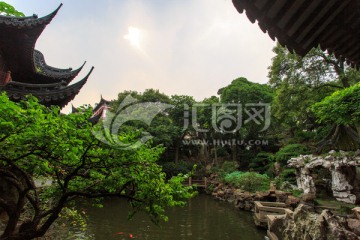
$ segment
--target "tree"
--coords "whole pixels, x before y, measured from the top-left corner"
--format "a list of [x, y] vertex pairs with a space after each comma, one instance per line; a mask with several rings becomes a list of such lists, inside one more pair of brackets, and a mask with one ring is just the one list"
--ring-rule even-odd
[[271, 88], [265, 84], [261, 84], [252, 82], [243, 77], [241, 77], [234, 80], [227, 86], [218, 90], [218, 94], [220, 95], [220, 99], [222, 103], [242, 103], [240, 104], [257, 103], [261, 102], [264, 103], [271, 103], [273, 96]]
[[[124, 132], [142, 132], [148, 134], [152, 137], [152, 145], [156, 146], [160, 144], [166, 147], [170, 146], [174, 137], [178, 133], [172, 122], [172, 120], [169, 116], [169, 109], [172, 107], [170, 97], [165, 94], [159, 92], [159, 90], [150, 89], [146, 89], [142, 94], [135, 91], [125, 91], [118, 94], [118, 99], [111, 102], [111, 111], [114, 115], [114, 120], [120, 114], [127, 113], [129, 120], [125, 122], [119, 127], [119, 131]], [[113, 121], [113, 118], [108, 120]]]
[[[227, 134], [229, 139], [230, 138], [240, 139], [245, 141], [250, 140], [260, 140], [266, 136], [266, 131], [269, 126], [265, 125], [270, 123], [270, 116], [266, 116], [266, 113], [271, 110], [269, 108], [273, 98], [273, 94], [272, 90], [268, 85], [251, 82], [245, 78], [241, 77], [232, 81], [231, 84], [219, 90], [220, 100], [223, 105], [234, 104], [241, 104], [241, 108], [240, 112], [242, 117], [240, 130]], [[237, 145], [232, 145], [233, 162], [236, 160], [237, 152]], [[223, 113], [219, 112], [222, 116], [217, 117], [218, 119], [229, 115], [225, 112]], [[255, 111], [259, 111], [259, 115], [256, 115]], [[252, 119], [250, 115], [256, 116]]]
[[282, 120], [281, 121], [291, 137], [294, 137], [297, 131], [301, 131], [305, 129], [313, 130], [316, 126], [316, 120], [310, 108], [312, 104], [319, 101], [337, 89], [342, 87], [333, 81], [335, 77], [333, 69], [325, 63], [320, 54], [324, 54], [318, 49], [309, 51], [309, 54], [302, 58], [295, 54], [290, 53], [287, 49], [278, 44], [273, 50], [276, 54], [272, 61], [269, 73], [270, 84], [275, 90], [275, 96], [273, 104], [273, 112], [275, 117]]
[[175, 163], [178, 163], [180, 154], [180, 149], [182, 144], [181, 142], [184, 138], [186, 134], [192, 135], [191, 134], [193, 133], [193, 129], [191, 125], [190, 125], [186, 127], [185, 124], [185, 118], [184, 114], [185, 114], [186, 107], [191, 108], [195, 102], [194, 98], [192, 96], [182, 95], [175, 95], [171, 96], [171, 103], [173, 106], [169, 111], [169, 116], [171, 119], [171, 123], [174, 128], [175, 134], [173, 135], [172, 144], [175, 148]]
[[[128, 200], [135, 211], [145, 211], [155, 223], [166, 218], [164, 211], [165, 207], [183, 205], [185, 199], [191, 196], [190, 189], [182, 186], [183, 177], [179, 176], [166, 181], [160, 166], [155, 163], [164, 148], [144, 145], [128, 150], [111, 147], [99, 141], [92, 135], [92, 131], [98, 131], [101, 126], [92, 126], [88, 120], [91, 114], [91, 109], [84, 109], [83, 113], [66, 115], [61, 115], [58, 108], [48, 109], [38, 103], [34, 97], [30, 97], [25, 101], [18, 104], [10, 101], [3, 93], [0, 97], [0, 146], [2, 150], [0, 156], [0, 206], [5, 212], [8, 218], [5, 229], [0, 238], [5, 240], [30, 239], [42, 236], [56, 220], [65, 207], [70, 207], [70, 203], [80, 198], [84, 198], [100, 200], [104, 197], [124, 198]], [[137, 135], [121, 134], [116, 136], [124, 142], [131, 141]], [[35, 181], [41, 179], [50, 180], [52, 184], [39, 186]]]
[[274, 49], [276, 55], [273, 59], [269, 71], [270, 85], [275, 89], [275, 97], [273, 103], [273, 114], [282, 124], [285, 132], [289, 134], [291, 138], [296, 136], [305, 132], [314, 133], [314, 137], [320, 138], [323, 137], [321, 133], [323, 128], [325, 130], [330, 127], [323, 124], [319, 125], [314, 114], [311, 109], [311, 106], [337, 90], [342, 89], [354, 84], [360, 80], [360, 72], [347, 65], [342, 60], [336, 59], [334, 55], [324, 52], [319, 48], [312, 49], [305, 57], [301, 57], [295, 54], [290, 53], [286, 48], [282, 47], [278, 44]]
[[341, 90], [335, 92], [321, 101], [313, 105], [312, 108], [319, 122], [335, 126], [326, 138], [321, 142], [321, 146], [329, 145], [334, 148], [338, 148], [344, 150], [354, 150], [358, 149], [360, 141], [359, 133], [360, 115], [360, 85], [358, 84], [351, 87]]
[[206, 159], [211, 158], [211, 153], [213, 149], [214, 155], [213, 163], [218, 165], [218, 149], [221, 147], [220, 144], [215, 144], [214, 141], [219, 140], [224, 136], [220, 132], [216, 131], [213, 126], [213, 106], [220, 105], [220, 100], [217, 96], [213, 96], [204, 99], [199, 103], [199, 107], [197, 110], [197, 119], [198, 129], [206, 130], [203, 132], [196, 132], [197, 137], [201, 139], [201, 144], [202, 142], [201, 149], [201, 155]]
[[[148, 89], [141, 93], [130, 91], [125, 91], [118, 94], [118, 99], [111, 102], [112, 110], [116, 114], [122, 111], [126, 111], [125, 107], [118, 112], [118, 108], [122, 106], [128, 96], [130, 96], [136, 100], [131, 104], [126, 105], [130, 110], [133, 105], [133, 110], [135, 110], [128, 114], [134, 114], [134, 119], [125, 123], [121, 126], [121, 131], [141, 131], [149, 133], [152, 137], [152, 142], [155, 146], [160, 144], [166, 147], [165, 154], [166, 158], [175, 158], [170, 160], [172, 161], [178, 162], [180, 154], [181, 141], [186, 134], [192, 131], [191, 125], [187, 126], [184, 126], [184, 116], [185, 106], [191, 107], [195, 101], [192, 96], [180, 95], [175, 95], [170, 97], [165, 94], [158, 92], [160, 90]], [[139, 121], [134, 121], [137, 119], [136, 115], [144, 115], [148, 110], [150, 106], [157, 106], [156, 105], [165, 107], [155, 115], [149, 124]], [[175, 155], [169, 157], [170, 153], [175, 149]]]
[[0, 4], [0, 15], [11, 16], [22, 17], [26, 16], [21, 12], [17, 11], [13, 6], [3, 1], [1, 1]]

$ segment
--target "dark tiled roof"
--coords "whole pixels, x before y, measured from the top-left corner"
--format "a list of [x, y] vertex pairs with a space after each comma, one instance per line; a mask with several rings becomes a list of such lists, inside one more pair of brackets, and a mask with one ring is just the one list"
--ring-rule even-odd
[[106, 100], [101, 96], [101, 98], [99, 102], [95, 107], [93, 110], [94, 114], [96, 112], [105, 105], [108, 106], [110, 103], [110, 101]]
[[336, 57], [344, 59], [353, 66], [360, 66], [360, 0], [233, 0], [233, 4], [241, 14], [245, 10], [248, 18], [253, 23], [257, 20], [259, 25], [263, 32], [267, 32], [273, 40], [277, 39], [282, 45], [287, 47], [290, 51], [294, 51], [303, 57], [311, 48], [319, 46], [323, 49], [335, 54]]
[[62, 3], [54, 12], [44, 17], [39, 18], [35, 15], [28, 17], [14, 17], [0, 16], [0, 60], [4, 63], [5, 69], [0, 70], [4, 72], [11, 71], [11, 81], [4, 86], [0, 86], [0, 90], [5, 90], [12, 100], [24, 99], [26, 94], [31, 94], [39, 98], [40, 102], [47, 106], [53, 105], [64, 106], [75, 97], [87, 80], [93, 69], [93, 67], [85, 78], [75, 84], [67, 86], [78, 74], [82, 69], [85, 63], [79, 68], [73, 71], [71, 68], [63, 69], [52, 67], [46, 64], [45, 59], [42, 53], [34, 49], [37, 40], [45, 28], [55, 16], [61, 7]]
[[[103, 118], [101, 117], [105, 117], [105, 115], [104, 111], [108, 110], [110, 107], [109, 108], [110, 101], [106, 100], [101, 96], [101, 98], [98, 104], [97, 103], [94, 109], [93, 109], [91, 117], [89, 118], [89, 122], [91, 122], [92, 124], [96, 124]], [[79, 109], [75, 108], [77, 107], [72, 106], [72, 113], [79, 113]]]
[[36, 70], [35, 77], [35, 79], [41, 79], [43, 82], [52, 83], [64, 81], [69, 84], [78, 74], [82, 69], [86, 62], [80, 67], [76, 70], [72, 70], [72, 68], [65, 69], [61, 69], [53, 67], [50, 66], [46, 64], [43, 54], [39, 51], [38, 50], [34, 50], [34, 62]]
[[94, 68], [91, 68], [90, 72], [81, 80], [69, 86], [64, 82], [63, 83], [41, 84], [32, 84], [16, 82], [10, 82], [6, 85], [0, 88], [0, 90], [5, 90], [11, 100], [18, 101], [24, 99], [26, 95], [30, 94], [37, 97], [41, 103], [47, 106], [55, 105], [58, 106], [63, 107], [76, 96], [87, 81]]

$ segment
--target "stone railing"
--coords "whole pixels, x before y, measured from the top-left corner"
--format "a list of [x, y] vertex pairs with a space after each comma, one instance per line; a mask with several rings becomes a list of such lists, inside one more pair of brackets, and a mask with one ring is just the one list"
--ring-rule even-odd
[[286, 204], [285, 203], [275, 202], [265, 202], [255, 201], [254, 204], [255, 205], [254, 212], [254, 216], [255, 224], [258, 226], [266, 227], [268, 226], [269, 216], [277, 216], [286, 214], [288, 212], [293, 212], [289, 209], [288, 209]]

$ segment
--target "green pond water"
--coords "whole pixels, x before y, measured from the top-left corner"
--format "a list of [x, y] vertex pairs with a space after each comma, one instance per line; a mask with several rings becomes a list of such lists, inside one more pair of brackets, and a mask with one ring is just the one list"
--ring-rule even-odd
[[71, 239], [122, 240], [127, 239], [160, 240], [224, 240], [228, 239], [245, 240], [263, 240], [266, 232], [256, 228], [253, 222], [252, 213], [240, 211], [234, 208], [232, 204], [216, 201], [209, 196], [200, 194], [189, 201], [185, 207], [179, 207], [167, 210], [169, 221], [161, 224], [161, 227], [154, 225], [145, 214], [136, 214], [132, 220], [127, 220], [129, 208], [127, 201], [117, 200], [108, 200], [103, 203], [104, 207], [100, 208], [84, 205], [79, 206], [79, 209], [84, 209], [88, 217], [88, 223], [86, 233], [74, 228], [67, 232], [61, 239]]

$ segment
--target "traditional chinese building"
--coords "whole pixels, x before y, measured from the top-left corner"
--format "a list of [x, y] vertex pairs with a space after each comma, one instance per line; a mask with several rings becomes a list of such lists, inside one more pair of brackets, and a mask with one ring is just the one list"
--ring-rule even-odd
[[[108, 111], [110, 108], [110, 101], [106, 100], [101, 96], [99, 103], [95, 104], [95, 106], [93, 110], [93, 112], [89, 120], [91, 123], [95, 124], [99, 122], [100, 120], [104, 120]], [[78, 113], [79, 111], [76, 107], [72, 106], [72, 113]]]
[[77, 69], [73, 70], [72, 68], [64, 69], [55, 68], [46, 64], [43, 54], [39, 51], [34, 49], [36, 42], [42, 32], [55, 16], [61, 7], [62, 3], [54, 12], [44, 17], [39, 18], [35, 15], [28, 17], [16, 17], [0, 16], [0, 91], [6, 91], [11, 100], [18, 101], [25, 98], [26, 95], [31, 94], [37, 97], [41, 103], [47, 106], [55, 105], [63, 107], [75, 97], [86, 82], [92, 71], [93, 67], [83, 79], [71, 85], [68, 84], [76, 77], [83, 67], [85, 63]]
[[233, 0], [233, 4], [241, 14], [245, 11], [247, 16], [253, 24], [256, 20], [263, 33], [267, 32], [273, 40], [277, 39], [281, 45], [286, 46], [290, 51], [294, 51], [302, 56], [306, 55], [312, 48], [320, 45], [321, 49], [330, 53], [334, 53], [337, 58], [346, 60], [349, 65], [360, 67], [360, 0], [257, 0]]

